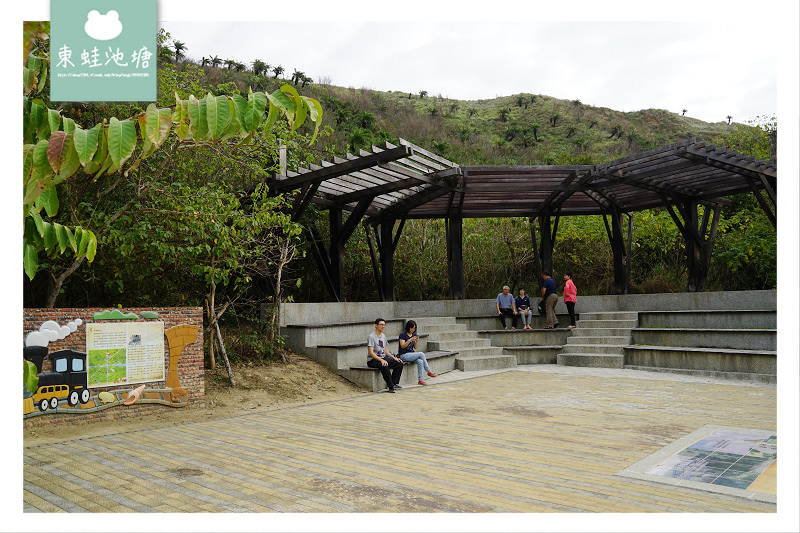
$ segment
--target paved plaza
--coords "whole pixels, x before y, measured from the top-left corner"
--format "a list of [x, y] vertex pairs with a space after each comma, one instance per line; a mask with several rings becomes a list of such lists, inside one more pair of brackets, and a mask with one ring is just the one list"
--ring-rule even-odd
[[27, 513], [508, 513], [776, 513], [775, 484], [762, 481], [757, 490], [723, 492], [665, 483], [620, 473], [706, 425], [730, 426], [776, 433], [776, 386], [638, 371], [534, 365], [498, 372], [450, 372], [429, 381], [430, 385], [403, 389], [396, 394], [366, 393], [351, 398], [194, 423], [80, 439], [24, 449], [23, 510]]

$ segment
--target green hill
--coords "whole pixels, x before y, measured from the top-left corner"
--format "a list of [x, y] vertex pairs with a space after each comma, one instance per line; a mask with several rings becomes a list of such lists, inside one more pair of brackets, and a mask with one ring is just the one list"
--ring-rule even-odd
[[544, 95], [520, 94], [487, 100], [465, 101], [415, 94], [324, 86], [307, 85], [303, 93], [320, 100], [326, 113], [325, 123], [334, 129], [327, 148], [336, 152], [351, 151], [387, 140], [395, 142], [399, 136], [464, 165], [487, 164], [546, 164], [597, 163], [693, 137], [710, 141], [734, 127], [724, 122], [708, 123], [664, 110], [654, 109], [626, 112], [586, 105], [577, 100], [564, 100]]

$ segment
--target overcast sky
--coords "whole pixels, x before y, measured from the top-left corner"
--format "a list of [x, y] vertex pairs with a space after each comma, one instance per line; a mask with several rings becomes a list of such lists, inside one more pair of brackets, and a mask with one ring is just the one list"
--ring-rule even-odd
[[[751, 21], [746, 17], [736, 20], [614, 22], [604, 21], [434, 21], [416, 20], [396, 21], [244, 22], [160, 21], [161, 26], [186, 45], [191, 58], [218, 56], [250, 65], [256, 59], [285, 67], [287, 76], [297, 69], [316, 80], [327, 79], [338, 86], [417, 93], [425, 89], [429, 95], [466, 100], [478, 100], [523, 93], [542, 94], [622, 111], [657, 108], [679, 113], [685, 108], [688, 116], [711, 122], [724, 121], [728, 114], [741, 123], [761, 115], [777, 115], [778, 48], [773, 39], [753, 37]], [[534, 7], [520, 7], [520, 19], [532, 18]]]

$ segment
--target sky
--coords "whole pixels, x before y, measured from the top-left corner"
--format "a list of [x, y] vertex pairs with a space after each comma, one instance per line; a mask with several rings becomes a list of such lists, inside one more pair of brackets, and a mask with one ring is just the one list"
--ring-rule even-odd
[[[729, 114], [739, 123], [776, 113], [781, 124], [779, 142], [781, 208], [778, 212], [779, 250], [778, 341], [788, 358], [782, 358], [782, 385], [778, 390], [781, 440], [790, 451], [797, 451], [797, 355], [798, 271], [798, 123], [800, 48], [798, 41], [798, 3], [785, 0], [673, 0], [667, 3], [620, 0], [522, 1], [511, 0], [443, 2], [432, 0], [404, 0], [398, 3], [361, 0], [279, 2], [271, 0], [158, 0], [158, 18], [173, 37], [186, 44], [190, 58], [217, 55], [249, 64], [255, 59], [283, 66], [289, 75], [297, 68], [316, 80], [327, 78], [337, 86], [400, 91], [467, 100], [487, 99], [524, 92], [544, 95], [622, 111], [658, 108], [711, 122], [724, 121]], [[654, 531], [700, 530], [707, 531], [791, 531], [778, 524], [789, 517], [796, 524], [796, 510], [781, 504], [776, 515], [724, 517], [703, 514], [659, 516], [656, 521], [638, 522], [606, 516], [561, 516], [557, 522], [540, 517], [468, 516], [457, 522], [451, 516], [393, 517], [388, 523], [374, 516], [241, 518], [203, 515], [201, 522], [184, 515], [159, 519], [158, 529], [209, 531], [237, 530], [352, 531], [390, 530], [467, 531], [507, 530]], [[6, 3], [0, 25], [6, 51], [1, 57], [10, 81], [17, 74], [20, 27], [22, 20], [49, 20], [49, 0]], [[12, 459], [2, 466], [7, 479], [0, 502], [5, 515], [18, 531], [47, 528], [20, 515], [21, 462], [16, 461], [22, 440], [16, 430], [6, 441]], [[22, 300], [19, 261], [7, 261], [1, 321], [8, 347], [19, 342], [19, 311]], [[11, 82], [0, 85], [9, 113], [1, 148], [9, 163], [8, 181], [21, 172], [18, 144], [22, 134], [14, 120], [20, 87]], [[137, 530], [144, 522], [127, 518], [87, 520], [85, 516], [70, 515], [49, 526], [64, 531]], [[797, 452], [781, 456], [782, 471], [795, 473], [778, 479], [782, 502], [796, 501]], [[10, 235], [22, 235], [18, 198], [8, 193], [2, 197], [4, 230]], [[8, 427], [21, 428], [13, 408], [8, 410]], [[12, 236], [7, 249], [15, 250]]]
[[255, 58], [285, 68], [287, 76], [297, 68], [316, 81], [327, 79], [336, 86], [419, 93], [461, 100], [480, 100], [523, 93], [540, 94], [624, 112], [655, 108], [680, 113], [709, 122], [725, 121], [729, 114], [738, 122], [777, 114], [777, 50], [770, 41], [737, 38], [747, 32], [746, 21], [633, 22], [495, 21], [416, 21], [264, 22], [196, 22], [162, 21], [161, 26], [188, 48], [187, 55], [195, 59], [217, 55], [222, 59], [233, 59], [250, 66]]

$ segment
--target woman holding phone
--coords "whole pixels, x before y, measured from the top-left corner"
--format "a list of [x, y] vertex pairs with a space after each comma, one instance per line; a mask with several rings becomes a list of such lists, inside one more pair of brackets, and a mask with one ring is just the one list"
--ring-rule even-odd
[[425, 372], [431, 377], [437, 377], [437, 374], [433, 373], [430, 368], [423, 352], [415, 351], [418, 339], [416, 332], [417, 327], [416, 322], [412, 320], [408, 320], [405, 325], [405, 329], [399, 336], [399, 350], [398, 355], [403, 362], [416, 362], [418, 373], [418, 385], [428, 385], [424, 380]]

